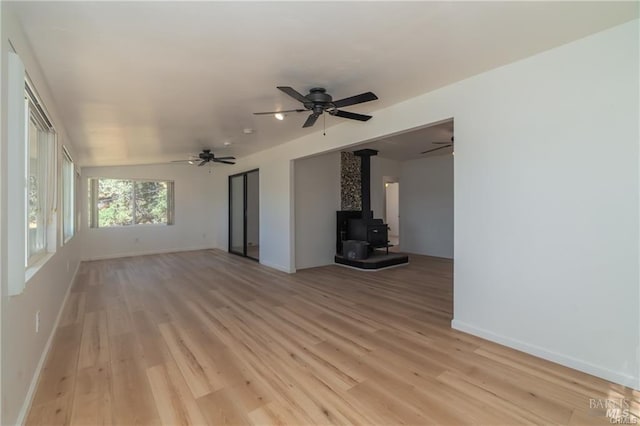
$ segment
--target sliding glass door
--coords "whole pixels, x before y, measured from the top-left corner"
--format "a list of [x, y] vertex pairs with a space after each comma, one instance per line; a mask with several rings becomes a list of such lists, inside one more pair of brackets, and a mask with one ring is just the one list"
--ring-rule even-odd
[[235, 175], [229, 177], [229, 252], [254, 259], [259, 261], [259, 252], [260, 248], [259, 239], [259, 174], [258, 170], [254, 170]]
[[230, 204], [229, 223], [230, 221], [229, 251], [236, 254], [245, 255], [244, 251], [245, 241], [244, 223], [245, 213], [244, 186], [244, 175], [237, 175], [229, 177]]
[[259, 241], [259, 172], [256, 170], [246, 174], [246, 232], [246, 256], [254, 259], [259, 260], [259, 252], [260, 248]]

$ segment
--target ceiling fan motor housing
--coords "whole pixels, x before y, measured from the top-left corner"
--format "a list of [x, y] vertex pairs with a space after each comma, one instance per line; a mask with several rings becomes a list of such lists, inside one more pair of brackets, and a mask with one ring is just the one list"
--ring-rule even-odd
[[199, 154], [199, 158], [203, 160], [209, 160], [213, 158], [214, 156], [211, 152], [211, 150], [209, 149], [205, 149]]
[[326, 89], [322, 88], [312, 88], [309, 94], [305, 96], [311, 102], [305, 102], [304, 105], [306, 109], [312, 110], [315, 115], [320, 115], [325, 110], [333, 107], [331, 95], [326, 93]]

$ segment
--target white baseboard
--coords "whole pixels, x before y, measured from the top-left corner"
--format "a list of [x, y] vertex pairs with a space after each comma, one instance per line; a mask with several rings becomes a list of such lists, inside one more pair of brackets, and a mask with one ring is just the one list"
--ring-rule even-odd
[[291, 274], [291, 273], [295, 273], [297, 271], [295, 269], [291, 269], [277, 264], [262, 260], [259, 260], [260, 264], [268, 267], [274, 269], [279, 270], [279, 271]]
[[400, 264], [392, 265], [380, 268], [374, 269], [367, 269], [355, 267], [348, 265], [335, 262], [331, 265], [334, 265], [354, 270], [365, 272], [375, 272], [382, 271], [390, 269], [402, 267], [410, 264], [410, 262], [408, 262]]
[[79, 260], [66, 291], [65, 295], [50, 333], [33, 376], [24, 401], [16, 421], [16, 425], [23, 425], [26, 419], [26, 416], [31, 407], [39, 381], [41, 373], [48, 355], [60, 321], [70, 294], [71, 289], [76, 279], [81, 263]]
[[[90, 261], [114, 259], [137, 256], [142, 256], [158, 254], [176, 253], [180, 252], [204, 250], [212, 250], [216, 249], [228, 252], [227, 249], [223, 248], [207, 246], [199, 246], [197, 247], [164, 249], [148, 251], [140, 251], [123, 253], [119, 253], [107, 255], [91, 256], [83, 258], [82, 261]], [[286, 273], [296, 273], [295, 269], [291, 269], [271, 262], [260, 260], [260, 264]]]
[[507, 346], [555, 363], [625, 386], [640, 390], [640, 378], [630, 375], [592, 364], [586, 361], [562, 354], [534, 345], [480, 328], [464, 322], [453, 319], [451, 323], [452, 328], [461, 331], [483, 338], [487, 340]]
[[88, 261], [103, 260], [114, 259], [137, 256], [142, 256], [158, 254], [162, 254], [184, 252], [188, 251], [209, 250], [215, 249], [217, 247], [205, 246], [195, 246], [197, 247], [179, 248], [173, 248], [163, 249], [144, 251], [138, 251], [119, 253], [105, 255], [91, 256], [82, 258], [82, 261]]

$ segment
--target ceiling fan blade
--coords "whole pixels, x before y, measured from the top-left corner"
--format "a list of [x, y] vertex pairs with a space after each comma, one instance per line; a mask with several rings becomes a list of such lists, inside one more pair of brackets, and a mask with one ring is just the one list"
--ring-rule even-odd
[[304, 124], [303, 127], [304, 128], [310, 127], [314, 125], [319, 116], [320, 115], [312, 114], [307, 118], [307, 119]]
[[173, 163], [184, 162], [191, 162], [195, 160], [172, 160], [171, 162]]
[[235, 160], [236, 158], [232, 156], [226, 156], [224, 157], [215, 157], [215, 159], [220, 160]]
[[213, 159], [215, 160], [211, 160], [214, 162], [228, 164], [232, 164], [230, 165], [236, 164], [235, 162], [231, 161], [217, 159]]
[[199, 167], [202, 166], [208, 162], [206, 161], [203, 161], [198, 165]]
[[424, 154], [436, 151], [442, 149], [450, 147], [452, 147], [452, 145], [450, 144], [448, 145], [442, 146], [425, 151], [424, 151], [419, 154]]
[[301, 94], [291, 87], [283, 86], [278, 86], [277, 88], [285, 93], [290, 96], [303, 103], [309, 102], [309, 101], [305, 96]]
[[371, 92], [366, 92], [358, 95], [346, 98], [333, 102], [336, 108], [339, 108], [348, 106], [376, 100], [379, 98], [373, 93]]
[[372, 118], [372, 116], [354, 113], [340, 110], [337, 110], [333, 115], [344, 118], [356, 120], [361, 121], [367, 121]]
[[273, 115], [278, 113], [283, 114], [283, 113], [304, 112], [308, 110], [304, 109], [294, 109], [292, 110], [275, 111], [271, 112], [257, 112], [252, 114], [257, 115]]
[[432, 144], [443, 144], [441, 145], [448, 144], [453, 144], [454, 142], [454, 137], [452, 136], [450, 140], [451, 141], [442, 141], [432, 142]]

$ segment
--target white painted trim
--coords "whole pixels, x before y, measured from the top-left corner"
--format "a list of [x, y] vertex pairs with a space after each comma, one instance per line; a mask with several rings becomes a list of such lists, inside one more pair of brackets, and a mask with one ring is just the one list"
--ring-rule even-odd
[[49, 262], [49, 260], [53, 258], [56, 253], [54, 252], [46, 252], [40, 257], [39, 257], [37, 261], [27, 267], [25, 271], [25, 287], [31, 279]]
[[158, 254], [163, 254], [183, 252], [189, 251], [210, 250], [218, 249], [216, 247], [206, 246], [196, 246], [198, 247], [182, 248], [175, 248], [158, 250], [144, 251], [133, 252], [119, 253], [109, 255], [101, 256], [95, 256], [83, 258], [82, 261], [87, 261], [104, 260], [138, 256], [142, 256]]
[[69, 297], [71, 289], [75, 282], [81, 263], [79, 261], [71, 280], [68, 286], [62, 303], [43, 351], [33, 376], [24, 401], [16, 421], [16, 425], [23, 425], [26, 419], [26, 416], [31, 407], [44, 365], [50, 350], [55, 335], [65, 307]]
[[260, 264], [279, 271], [291, 274], [296, 272], [295, 268], [290, 269], [284, 266], [273, 263], [266, 261], [260, 260]]
[[609, 381], [640, 390], [640, 378], [626, 374], [607, 369], [573, 357], [548, 350], [544, 348], [486, 330], [461, 321], [453, 319], [451, 323], [451, 328], [471, 334], [502, 345], [528, 353], [535, 356], [558, 364], [602, 378]]

